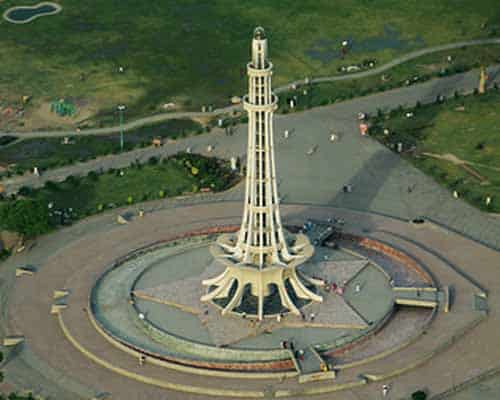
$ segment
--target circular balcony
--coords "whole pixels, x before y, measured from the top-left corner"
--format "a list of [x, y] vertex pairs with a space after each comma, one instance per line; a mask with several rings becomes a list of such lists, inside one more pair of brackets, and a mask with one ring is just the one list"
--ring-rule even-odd
[[243, 98], [243, 108], [249, 112], [258, 112], [267, 111], [271, 112], [276, 110], [278, 107], [278, 97], [274, 94], [272, 92], [271, 97], [271, 102], [267, 104], [259, 104], [261, 105], [254, 104], [249, 102], [249, 98], [247, 94]]

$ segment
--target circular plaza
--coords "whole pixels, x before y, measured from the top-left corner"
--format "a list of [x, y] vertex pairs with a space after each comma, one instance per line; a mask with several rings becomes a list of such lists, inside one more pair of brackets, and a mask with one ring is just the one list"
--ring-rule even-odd
[[[33, 276], [19, 276], [10, 303], [10, 331], [23, 335], [30, 349], [54, 368], [64, 365], [66, 375], [93, 388], [95, 393], [127, 394], [127, 398], [139, 398], [146, 393], [158, 396], [163, 390], [178, 391], [181, 399], [189, 393], [219, 397], [262, 397], [270, 392], [274, 397], [316, 395], [341, 390], [362, 390], [372, 383], [419, 371], [433, 358], [439, 359], [452, 344], [485, 318], [484, 312], [470, 307], [471, 301], [482, 293], [476, 284], [433, 253], [429, 248], [414, 243], [441, 243], [449, 234], [428, 224], [422, 226], [382, 216], [326, 207], [287, 206], [283, 208], [284, 218], [290, 230], [313, 221], [313, 227], [307, 234], [321, 234], [333, 216], [345, 220], [341, 234], [327, 236], [317, 245], [314, 257], [300, 269], [343, 289], [343, 293], [324, 287], [318, 289], [325, 299], [323, 303], [303, 305], [304, 319], [285, 314], [282, 319], [268, 318], [261, 322], [236, 316], [222, 316], [215, 304], [202, 304], [199, 311], [186, 306], [186, 298], [199, 298], [188, 290], [204, 290], [200, 282], [203, 273], [213, 272], [214, 265], [208, 247], [221, 231], [236, 230], [241, 210], [240, 202], [225, 202], [159, 210], [135, 217], [126, 225], [118, 225], [112, 215], [96, 217], [69, 229], [81, 233], [76, 242], [69, 234], [58, 233], [53, 254], [40, 264]], [[455, 240], [465, 249], [476, 244], [457, 236]], [[283, 348], [283, 341], [294, 344], [295, 351]], [[336, 274], [324, 276], [330, 264]], [[37, 330], [32, 329], [33, 318], [39, 321]]]
[[[270, 295], [265, 307], [275, 312], [263, 321], [257, 321], [250, 308], [255, 304], [251, 297], [232, 315], [223, 317], [217, 303], [202, 304], [199, 299], [206, 291], [199, 282], [205, 277], [223, 271], [223, 267], [214, 261], [208, 250], [209, 245], [214, 242], [218, 228], [226, 232], [237, 227], [226, 226], [186, 235], [180, 238], [156, 243], [125, 255], [113, 263], [98, 279], [89, 296], [89, 317], [100, 333], [119, 346], [143, 358], [168, 367], [169, 362], [204, 369], [207, 374], [232, 375], [238, 372], [249, 372], [249, 377], [258, 377], [321, 371], [322, 362], [331, 372], [337, 368], [330, 354], [336, 354], [379, 331], [395, 312], [395, 305], [405, 295], [408, 301], [412, 301], [414, 287], [419, 289], [422, 303], [428, 300], [430, 309], [436, 305], [435, 290], [431, 279], [424, 271], [412, 265], [412, 270], [404, 263], [381, 252], [372, 250], [371, 258], [362, 253], [367, 251], [361, 238], [345, 237], [333, 232], [331, 225], [325, 221], [324, 226], [318, 223], [310, 230], [327, 233], [313, 258], [299, 270], [326, 282], [318, 292], [324, 297], [321, 304], [304, 303], [299, 317], [289, 314], [285, 308], [277, 308]], [[415, 320], [408, 323], [415, 327], [425, 322], [414, 314]], [[306, 354], [310, 352], [313, 357], [306, 363]]]

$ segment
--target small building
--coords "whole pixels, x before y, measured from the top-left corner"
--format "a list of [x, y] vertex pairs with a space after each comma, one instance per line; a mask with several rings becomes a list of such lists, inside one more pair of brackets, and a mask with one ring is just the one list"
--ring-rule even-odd
[[161, 147], [163, 145], [163, 141], [162, 138], [158, 137], [156, 137], [152, 139], [152, 145], [155, 147]]

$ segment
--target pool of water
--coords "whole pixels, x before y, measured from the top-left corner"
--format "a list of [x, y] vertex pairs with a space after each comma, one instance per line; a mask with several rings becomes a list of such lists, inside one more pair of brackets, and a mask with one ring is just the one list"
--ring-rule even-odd
[[44, 2], [34, 6], [19, 6], [11, 8], [4, 13], [4, 18], [8, 21], [14, 23], [26, 23], [31, 21], [41, 16], [52, 15], [57, 13], [61, 10], [61, 6], [55, 3]]
[[340, 44], [343, 40], [347, 40], [350, 44], [349, 53], [370, 53], [388, 49], [395, 50], [410, 50], [419, 47], [423, 47], [425, 43], [421, 36], [418, 35], [411, 39], [404, 38], [398, 30], [390, 25], [385, 25], [382, 33], [376, 36], [371, 36], [361, 39], [354, 38], [348, 35], [344, 37], [330, 38], [321, 38], [312, 43], [310, 48], [304, 51], [306, 56], [314, 60], [318, 60], [325, 64], [332, 62], [341, 58]]

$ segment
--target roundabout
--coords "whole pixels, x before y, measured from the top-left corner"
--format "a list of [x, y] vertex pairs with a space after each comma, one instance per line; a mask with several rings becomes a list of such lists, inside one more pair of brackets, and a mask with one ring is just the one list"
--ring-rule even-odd
[[[344, 399], [373, 398], [377, 385], [391, 384], [393, 396], [405, 396], [419, 388], [415, 384], [424, 381], [435, 394], [448, 389], [458, 376], [464, 380], [485, 370], [500, 357], [496, 345], [498, 293], [487, 289], [500, 287], [499, 277], [491, 266], [498, 261], [498, 252], [423, 218], [405, 220], [371, 212], [332, 206], [328, 199], [316, 205], [280, 200], [274, 156], [273, 123], [274, 103], [264, 30], [255, 30], [249, 69], [249, 95], [244, 103], [249, 115], [245, 190], [232, 189], [233, 200], [223, 197], [229, 193], [201, 195], [148, 203], [146, 211], [135, 206], [95, 216], [41, 238], [24, 252], [10, 259], [0, 273], [3, 297], [1, 318], [5, 320], [3, 345], [7, 347], [7, 380], [19, 373], [24, 385], [50, 378], [56, 389], [44, 384], [43, 395], [59, 399], [142, 398], [269, 398], [318, 396], [326, 399], [335, 391]], [[369, 203], [379, 191], [375, 181], [376, 193], [354, 195]], [[335, 191], [330, 186], [313, 184], [309, 189]]]
[[[346, 220], [342, 238], [325, 240], [312, 261], [319, 264], [370, 261], [345, 287], [343, 298], [362, 316], [376, 319], [364, 329], [306, 326], [311, 323], [308, 307], [303, 308], [309, 319], [301, 326], [274, 326], [265, 321], [257, 325], [236, 343], [217, 346], [208, 325], [192, 313], [171, 305], [137, 298], [135, 304], [129, 304], [131, 290], [143, 290], [170, 282], [179, 282], [193, 274], [199, 279], [204, 265], [211, 265], [206, 250], [218, 231], [234, 230], [241, 212], [241, 204], [233, 202], [166, 209], [135, 218], [127, 227], [113, 224], [98, 228], [92, 220], [81, 224], [95, 226], [86, 235], [60, 248], [41, 265], [33, 277], [19, 277], [10, 303], [11, 333], [23, 334], [31, 350], [55, 368], [64, 364], [65, 374], [100, 391], [138, 398], [145, 392], [153, 394], [160, 388], [216, 396], [241, 397], [263, 397], [263, 387], [272, 387], [274, 397], [317, 394], [363, 386], [419, 369], [432, 358], [439, 358], [451, 345], [485, 319], [484, 311], [471, 307], [471, 302], [482, 290], [433, 254], [398, 238], [399, 234], [426, 243], [439, 243], [448, 234], [426, 225], [422, 227], [385, 217], [325, 207], [284, 206], [283, 213], [288, 226], [301, 226], [309, 219], [325, 221], [334, 214]], [[295, 341], [297, 348], [305, 348], [313, 358], [298, 359], [279, 346], [282, 339]], [[417, 307], [405, 305], [405, 301], [434, 300], [436, 304]], [[455, 291], [448, 313], [444, 294], [450, 285]], [[209, 305], [208, 318], [226, 319], [215, 306]], [[329, 364], [329, 372], [319, 371], [320, 359]], [[335, 299], [340, 296], [320, 289], [322, 294]], [[38, 330], [32, 330], [32, 318], [39, 321]], [[230, 338], [238, 332], [229, 324]], [[473, 248], [473, 243], [457, 238]], [[52, 309], [55, 319], [47, 315]], [[412, 288], [421, 290], [418, 296]]]
[[[307, 350], [316, 356], [307, 366], [314, 371], [319, 369], [322, 361], [331, 363], [327, 355], [324, 361], [321, 355], [334, 351], [338, 353], [343, 348], [378, 330], [393, 314], [397, 292], [391, 285], [393, 277], [398, 279], [398, 285], [406, 284], [405, 289], [409, 290], [417, 284], [424, 291], [435, 289], [413, 271], [408, 271], [404, 264], [395, 262], [382, 254], [377, 255], [384, 268], [348, 248], [333, 249], [326, 246], [318, 248], [318, 254], [301, 269], [331, 284], [322, 288], [320, 292], [326, 299], [321, 305], [306, 304], [299, 318], [282, 312], [260, 323], [248, 314], [245, 319], [237, 315], [223, 318], [217, 305], [205, 305], [198, 300], [204, 289], [198, 284], [203, 277], [221, 269], [211, 258], [207, 248], [215, 239], [212, 234], [154, 244], [123, 257], [100, 276], [90, 295], [91, 320], [110, 341], [136, 351], [138, 356], [150, 357], [160, 364], [168, 366], [168, 361], [205, 369], [204, 373], [227, 371], [251, 372], [247, 377], [258, 378], [266, 375], [281, 374], [296, 375], [304, 371], [291, 350], [282, 348], [285, 342], [294, 343], [294, 347]], [[341, 285], [336, 290], [331, 287]]]

